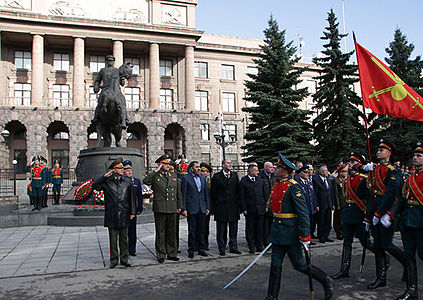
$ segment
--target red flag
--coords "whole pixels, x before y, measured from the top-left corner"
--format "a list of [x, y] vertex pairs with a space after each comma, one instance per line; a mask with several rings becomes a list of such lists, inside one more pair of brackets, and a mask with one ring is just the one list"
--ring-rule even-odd
[[356, 51], [359, 70], [363, 103], [365, 107], [369, 107], [373, 112], [386, 115], [419, 121], [423, 121], [423, 101], [421, 96], [406, 84], [387, 66], [370, 52], [357, 43], [355, 43], [356, 47]]

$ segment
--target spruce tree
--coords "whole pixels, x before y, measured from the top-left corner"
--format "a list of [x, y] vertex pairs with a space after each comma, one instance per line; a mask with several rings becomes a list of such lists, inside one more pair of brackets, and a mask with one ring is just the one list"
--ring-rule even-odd
[[250, 80], [246, 81], [247, 92], [246, 100], [253, 103], [253, 107], [244, 107], [242, 110], [251, 114], [245, 137], [247, 144], [242, 148], [247, 151], [243, 155], [246, 162], [256, 161], [260, 163], [267, 161], [276, 161], [277, 153], [280, 152], [289, 159], [293, 161], [299, 160], [304, 161], [310, 160], [311, 125], [307, 121], [309, 112], [298, 108], [299, 104], [308, 94], [307, 88], [295, 89], [300, 82], [299, 77], [303, 71], [295, 67], [299, 59], [295, 55], [296, 49], [291, 42], [285, 42], [285, 30], [280, 30], [276, 20], [271, 16], [268, 22], [268, 28], [264, 30], [265, 39], [258, 59], [254, 60], [258, 68], [258, 75], [249, 74]]
[[351, 150], [360, 151], [364, 154], [366, 140], [364, 127], [361, 122], [362, 114], [357, 106], [361, 104], [361, 99], [351, 88], [355, 82], [359, 80], [357, 77], [357, 66], [348, 63], [351, 56], [354, 52], [342, 53], [340, 43], [341, 39], [347, 35], [341, 34], [338, 29], [339, 24], [332, 9], [328, 14], [328, 25], [323, 33], [321, 39], [327, 41], [322, 52], [324, 56], [321, 58], [314, 58], [313, 61], [317, 66], [321, 68], [320, 76], [314, 78], [320, 82], [317, 90], [313, 97], [318, 114], [313, 121], [313, 136], [317, 143], [315, 150], [318, 160], [329, 164], [330, 166], [342, 158], [346, 157]]
[[[411, 163], [410, 156], [410, 150], [413, 143], [418, 139], [423, 138], [423, 123], [421, 122], [395, 117], [371, 113], [368, 119], [372, 120], [372, 124], [369, 129], [371, 133], [371, 144], [376, 145], [381, 137], [385, 137], [391, 140], [396, 146], [399, 158], [403, 164]], [[396, 29], [394, 35], [394, 39], [385, 50], [389, 56], [385, 60], [390, 68], [406, 83], [423, 97], [423, 79], [421, 75], [423, 66], [423, 62], [418, 55], [415, 59], [411, 59], [411, 55], [415, 48], [413, 44], [409, 43], [406, 36], [402, 33], [400, 29]]]

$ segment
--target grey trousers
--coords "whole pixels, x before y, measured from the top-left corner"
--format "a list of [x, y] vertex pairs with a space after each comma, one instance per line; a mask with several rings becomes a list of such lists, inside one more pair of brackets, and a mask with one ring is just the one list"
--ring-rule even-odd
[[155, 241], [156, 253], [158, 259], [162, 258], [166, 258], [166, 254], [169, 257], [177, 257], [177, 240], [176, 238], [177, 234], [176, 230], [178, 213], [159, 213], [155, 212], [154, 215], [155, 219], [156, 239]]
[[118, 263], [119, 259], [119, 253], [117, 244], [118, 236], [119, 238], [120, 261], [120, 263], [127, 263], [129, 255], [128, 246], [128, 227], [122, 228], [114, 228], [108, 227], [109, 232], [110, 254], [110, 264], [114, 264]]

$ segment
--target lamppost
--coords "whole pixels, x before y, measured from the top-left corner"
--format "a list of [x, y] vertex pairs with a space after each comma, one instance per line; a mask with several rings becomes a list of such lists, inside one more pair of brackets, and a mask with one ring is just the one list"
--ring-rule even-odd
[[222, 147], [223, 160], [225, 160], [225, 153], [226, 155], [225, 149], [226, 147], [235, 143], [236, 135], [235, 133], [229, 133], [230, 141], [225, 141], [225, 135], [222, 127], [221, 133], [217, 132], [216, 132], [213, 134], [217, 144]]
[[0, 144], [5, 144], [7, 147], [8, 145], [10, 133], [9, 131], [5, 129], [6, 130], [1, 131], [1, 133], [0, 133], [4, 140], [5, 141], [1, 141]]
[[17, 166], [17, 162], [18, 164], [17, 160], [13, 160], [12, 162], [13, 166], [13, 172], [14, 188], [14, 196], [16, 196], [17, 189], [16, 188], [16, 180]]

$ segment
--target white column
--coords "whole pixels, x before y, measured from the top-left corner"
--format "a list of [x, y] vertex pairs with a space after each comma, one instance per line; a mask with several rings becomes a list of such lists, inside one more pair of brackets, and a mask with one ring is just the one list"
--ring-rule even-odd
[[73, 105], [77, 107], [85, 107], [85, 101], [84, 70], [85, 66], [84, 59], [84, 39], [80, 37], [76, 37], [74, 40], [74, 45], [73, 68]]
[[36, 34], [33, 35], [32, 52], [32, 67], [31, 90], [31, 104], [34, 106], [46, 106], [43, 100], [44, 78], [43, 68], [44, 58], [44, 40], [43, 36]]
[[160, 109], [160, 80], [159, 57], [159, 44], [155, 43], [150, 43], [149, 64], [150, 73], [149, 94], [150, 97], [149, 102], [149, 109]]
[[194, 66], [194, 47], [192, 46], [187, 46], [185, 49], [185, 109], [188, 110], [194, 110], [195, 108], [195, 89]]
[[123, 63], [123, 42], [118, 40], [114, 40], [113, 43], [113, 55], [115, 58], [115, 60], [114, 67], [119, 68]]

